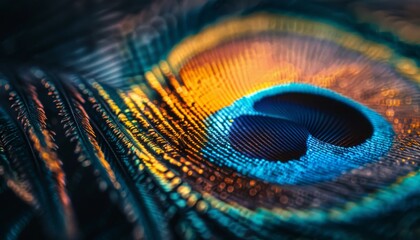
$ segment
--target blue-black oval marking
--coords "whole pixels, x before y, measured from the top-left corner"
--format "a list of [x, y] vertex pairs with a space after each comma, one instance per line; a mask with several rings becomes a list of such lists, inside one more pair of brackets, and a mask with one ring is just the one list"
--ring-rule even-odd
[[[218, 111], [206, 119], [207, 133], [207, 141], [202, 150], [204, 157], [210, 161], [222, 167], [229, 167], [242, 174], [269, 182], [280, 184], [306, 184], [333, 179], [350, 170], [378, 160], [387, 153], [392, 145], [394, 134], [391, 124], [379, 114], [365, 106], [330, 90], [307, 84], [299, 84], [296, 83], [272, 87], [241, 98], [230, 105]], [[273, 130], [268, 129], [276, 125], [282, 129], [276, 131], [281, 135], [290, 131], [305, 135], [302, 125], [309, 132], [305, 145], [300, 137], [292, 140], [275, 151], [274, 146], [282, 145], [273, 141], [270, 146], [263, 146], [267, 144], [256, 136], [243, 131], [239, 133], [241, 127], [253, 128], [258, 131], [269, 132], [268, 140], [275, 138]], [[327, 105], [319, 106], [325, 99], [333, 105], [343, 107], [345, 119], [337, 115], [342, 114], [343, 110], [329, 110]], [[280, 102], [284, 105], [289, 105], [287, 114], [271, 109], [271, 105]], [[343, 125], [345, 130], [352, 129], [357, 132], [347, 133], [332, 125], [333, 120]], [[286, 104], [282, 96], [286, 96], [290, 100], [290, 94], [301, 96]], [[307, 112], [304, 114], [296, 114], [289, 112], [297, 105], [301, 106], [297, 113]], [[313, 122], [316, 117], [304, 118], [314, 114], [321, 114], [317, 121]], [[257, 120], [252, 127], [247, 123], [250, 119]], [[308, 95], [311, 100], [317, 99], [319, 102], [307, 103]], [[259, 151], [249, 151], [258, 144]], [[330, 121], [318, 120], [329, 117]], [[291, 147], [297, 143], [302, 148], [296, 147]], [[265, 125], [272, 125], [264, 130]], [[356, 128], [361, 122], [360, 129]], [[245, 137], [241, 141], [238, 137]], [[288, 122], [280, 122], [275, 119]], [[323, 129], [318, 130], [316, 126]]]
[[364, 142], [373, 135], [373, 127], [369, 120], [359, 111], [355, 108], [345, 103], [335, 99], [317, 94], [296, 92], [289, 92], [265, 97], [255, 102], [253, 107], [256, 111], [277, 117], [244, 115], [238, 117], [234, 120], [229, 132], [229, 140], [235, 150], [241, 152], [249, 157], [262, 158], [269, 160], [285, 162], [290, 160], [297, 159], [306, 154], [307, 146], [306, 142], [310, 134], [314, 137], [324, 142], [338, 146], [345, 147], [350, 147], [358, 145]]

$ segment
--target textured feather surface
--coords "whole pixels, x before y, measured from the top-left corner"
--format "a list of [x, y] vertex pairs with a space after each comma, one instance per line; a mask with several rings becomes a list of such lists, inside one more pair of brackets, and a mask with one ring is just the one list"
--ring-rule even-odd
[[[268, 0], [150, 1], [57, 1], [41, 0], [24, 6], [14, 3], [0, 3], [0, 13], [13, 24], [0, 23], [0, 104], [0, 239], [363, 239], [417, 239], [420, 235], [420, 84], [418, 21], [419, 10], [409, 1], [402, 1], [397, 8], [388, 0], [379, 5], [363, 1], [272, 1]], [[403, 31], [392, 25], [380, 26], [399, 15], [408, 30]]]

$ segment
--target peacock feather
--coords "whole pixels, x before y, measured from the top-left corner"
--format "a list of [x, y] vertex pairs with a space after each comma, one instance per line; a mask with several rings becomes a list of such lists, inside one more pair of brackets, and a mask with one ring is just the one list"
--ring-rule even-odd
[[41, 0], [0, 3], [0, 13], [5, 19], [0, 25], [0, 142], [0, 239], [416, 239], [420, 237], [420, 63], [419, 8], [414, 1], [320, 1], [223, 0], [94, 1]]

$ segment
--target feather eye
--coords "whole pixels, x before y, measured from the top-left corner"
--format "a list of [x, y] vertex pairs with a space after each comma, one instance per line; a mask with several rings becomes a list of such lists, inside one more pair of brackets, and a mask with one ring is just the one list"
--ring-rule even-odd
[[4, 26], [0, 39], [0, 205], [9, 207], [0, 209], [0, 238], [9, 239], [275, 239], [315, 238], [320, 239], [395, 239], [409, 239], [418, 237], [419, 178], [420, 76], [416, 35], [392, 27], [374, 28], [391, 11], [386, 5], [374, 7], [383, 10], [370, 18], [363, 15], [373, 6], [362, 1], [356, 3], [319, 1], [310, 2], [258, 0], [160, 1], [104, 1], [100, 4], [89, 1], [44, 1], [23, 15], [14, 14], [14, 4], [5, 3], [12, 13], [3, 14], [21, 24]]

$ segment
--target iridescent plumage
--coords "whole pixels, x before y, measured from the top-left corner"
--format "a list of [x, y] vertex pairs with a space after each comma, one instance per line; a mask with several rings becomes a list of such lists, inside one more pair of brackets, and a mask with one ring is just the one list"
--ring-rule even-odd
[[[420, 87], [419, 48], [414, 35], [405, 32], [401, 37], [391, 27], [377, 33], [374, 23], [364, 24], [352, 21], [370, 6], [360, 2], [344, 8], [337, 3], [307, 3], [250, 0], [245, 2], [231, 1], [163, 1], [139, 3], [134, 1], [87, 6], [85, 2], [51, 4], [50, 8], [28, 17], [30, 21], [19, 30], [10, 29], [2, 35], [0, 74], [0, 204], [0, 239], [29, 238], [74, 239], [275, 239], [314, 238], [318, 239], [389, 238], [413, 239], [419, 236]], [[58, 27], [58, 21], [45, 21], [42, 14], [53, 14], [52, 19], [61, 19], [66, 27]]]

